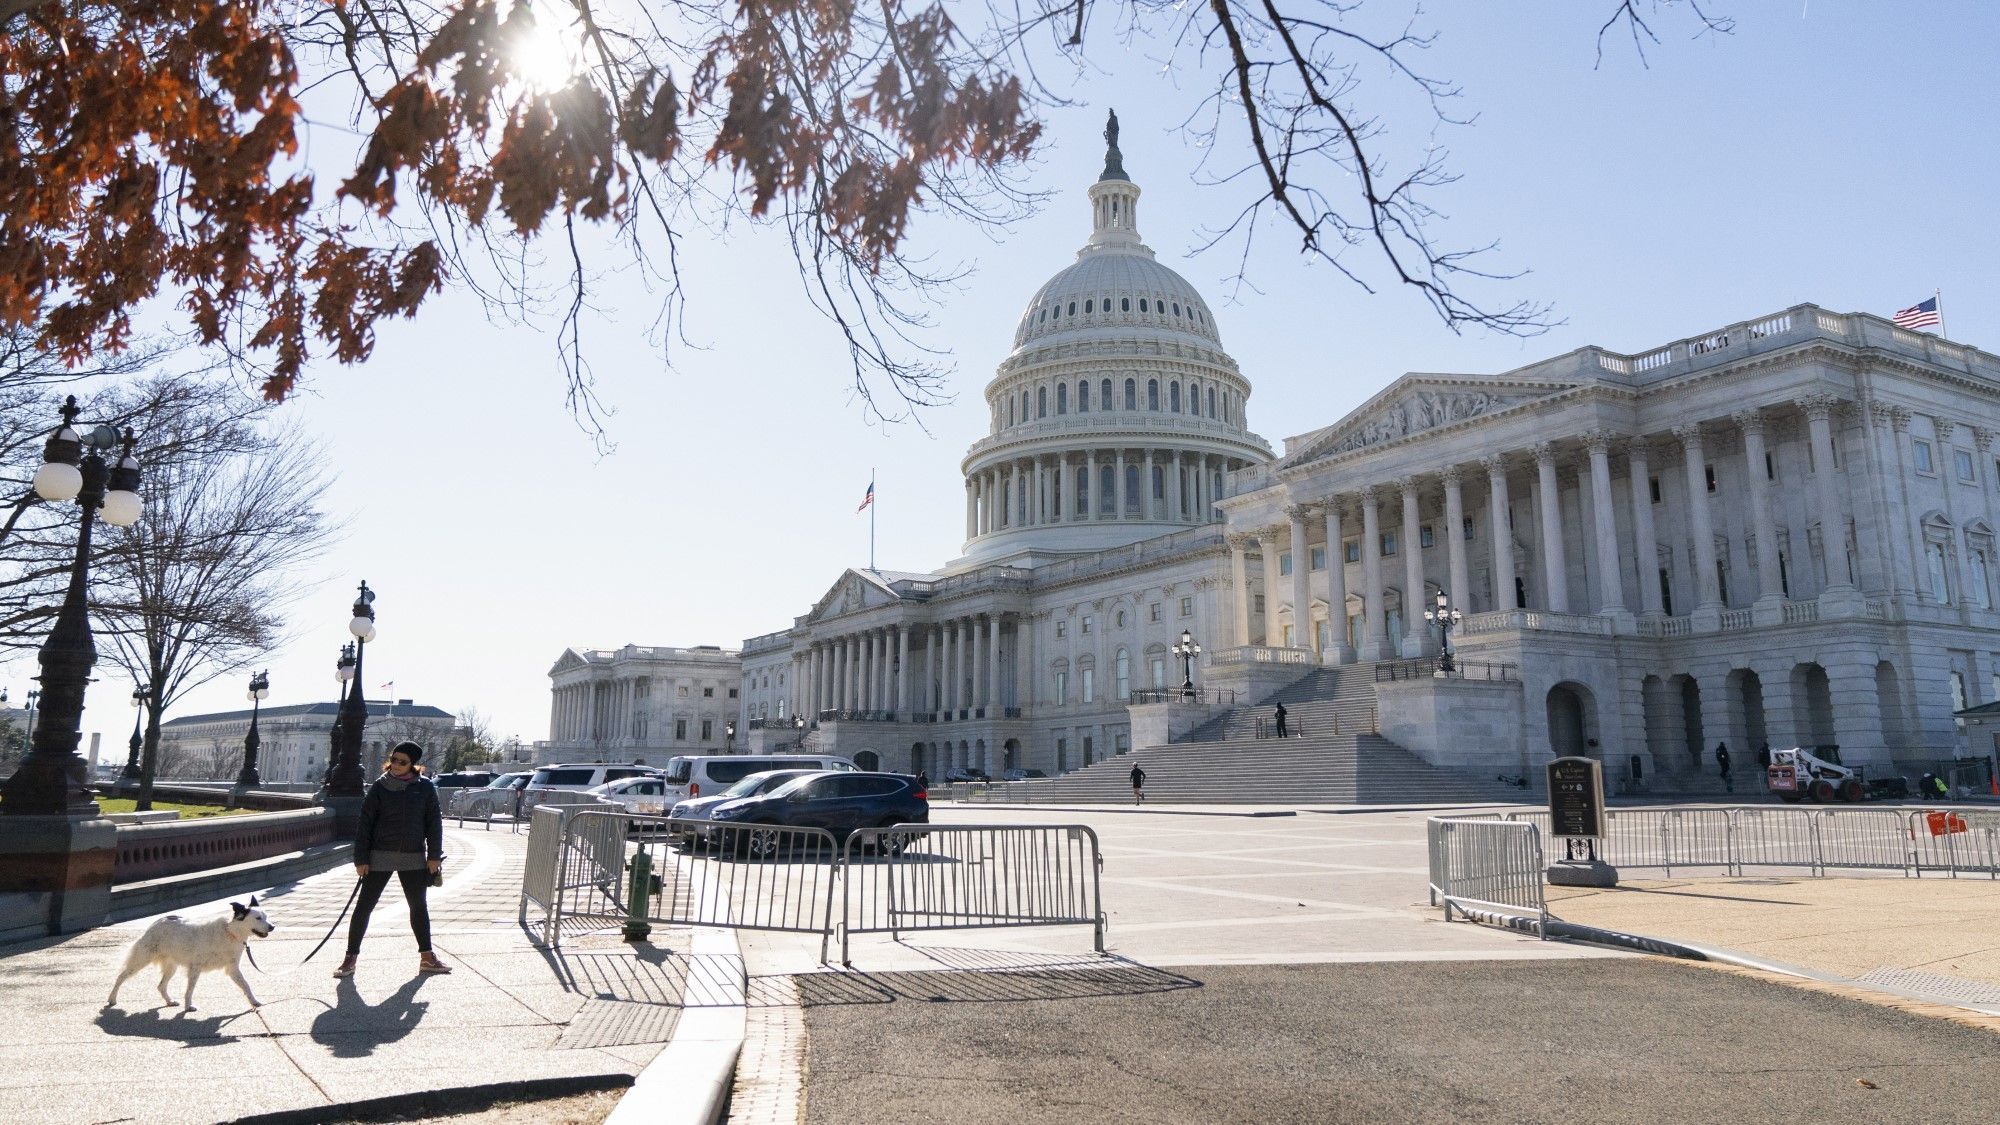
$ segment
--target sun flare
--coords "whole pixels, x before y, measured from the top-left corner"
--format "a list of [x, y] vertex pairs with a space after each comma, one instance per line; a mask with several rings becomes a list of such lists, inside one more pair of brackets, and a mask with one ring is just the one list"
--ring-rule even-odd
[[532, 3], [523, 5], [508, 19], [510, 38], [508, 62], [516, 79], [534, 92], [545, 93], [562, 88], [577, 76], [582, 66], [581, 31], [572, 14], [566, 14], [549, 4]]

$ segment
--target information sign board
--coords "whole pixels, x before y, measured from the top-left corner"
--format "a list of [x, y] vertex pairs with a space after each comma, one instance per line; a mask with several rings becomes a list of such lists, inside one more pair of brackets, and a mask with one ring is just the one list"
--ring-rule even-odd
[[1606, 818], [1601, 762], [1585, 757], [1562, 757], [1548, 763], [1547, 776], [1550, 811], [1550, 835], [1556, 837], [1603, 837]]

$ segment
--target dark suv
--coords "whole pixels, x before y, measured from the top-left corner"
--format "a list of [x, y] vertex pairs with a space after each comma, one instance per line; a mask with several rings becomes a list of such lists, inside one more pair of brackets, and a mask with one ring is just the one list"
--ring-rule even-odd
[[[720, 827], [754, 825], [823, 828], [842, 841], [853, 829], [929, 822], [928, 795], [913, 776], [866, 771], [807, 775], [770, 792], [724, 802], [709, 810], [709, 818]], [[737, 838], [738, 847], [754, 855], [771, 854], [774, 834], [760, 834], [753, 830], [726, 834]], [[900, 852], [908, 839], [884, 838], [885, 851]]]

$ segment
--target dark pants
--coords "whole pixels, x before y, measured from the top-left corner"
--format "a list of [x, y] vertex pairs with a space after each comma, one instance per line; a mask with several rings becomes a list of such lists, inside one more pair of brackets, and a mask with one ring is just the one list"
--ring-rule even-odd
[[1281, 738], [1288, 737], [1287, 718], [1281, 715], [1276, 718], [1276, 735]]
[[348, 956], [357, 956], [371, 915], [392, 874], [398, 876], [409, 907], [411, 925], [420, 953], [429, 953], [431, 949], [431, 933], [427, 904], [428, 872], [423, 869], [393, 872], [371, 869], [369, 873], [361, 878], [361, 888], [350, 923], [347, 946]]

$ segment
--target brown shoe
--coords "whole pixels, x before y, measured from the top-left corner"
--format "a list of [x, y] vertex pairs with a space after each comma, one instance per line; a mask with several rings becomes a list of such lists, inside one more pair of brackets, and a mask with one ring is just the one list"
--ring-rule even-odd
[[356, 968], [357, 957], [350, 955], [343, 959], [341, 963], [334, 971], [332, 975], [337, 978], [344, 978], [352, 976]]
[[449, 974], [454, 970], [436, 958], [435, 954], [421, 954], [420, 960], [419, 974]]

